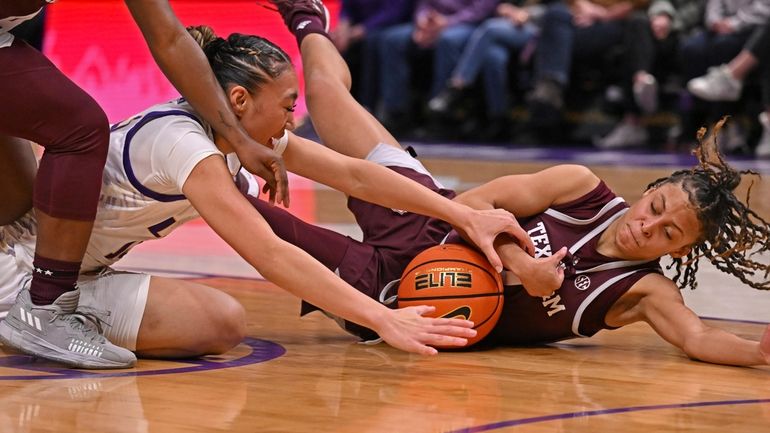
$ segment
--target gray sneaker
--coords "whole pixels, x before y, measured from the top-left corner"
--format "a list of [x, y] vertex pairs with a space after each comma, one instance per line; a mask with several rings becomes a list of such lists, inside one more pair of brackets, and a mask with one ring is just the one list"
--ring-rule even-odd
[[39, 306], [32, 303], [28, 288], [24, 288], [19, 294], [14, 305], [0, 324], [0, 342], [22, 352], [82, 369], [115, 369], [132, 367], [136, 361], [135, 355], [130, 350], [111, 344], [99, 331], [99, 324], [88, 316], [75, 312], [79, 298], [79, 290], [69, 291], [61, 295], [50, 305]]
[[743, 83], [739, 80], [733, 77], [727, 65], [723, 65], [709, 68], [707, 74], [690, 80], [687, 84], [687, 88], [692, 94], [701, 99], [708, 101], [736, 101], [740, 99]]

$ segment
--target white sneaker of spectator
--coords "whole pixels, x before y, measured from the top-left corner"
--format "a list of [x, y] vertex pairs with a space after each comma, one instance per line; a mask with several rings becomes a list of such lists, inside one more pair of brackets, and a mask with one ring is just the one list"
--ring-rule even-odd
[[649, 138], [648, 133], [645, 127], [635, 122], [624, 121], [620, 123], [607, 135], [594, 141], [594, 145], [601, 149], [617, 149], [642, 146], [646, 145]]
[[637, 79], [634, 80], [633, 87], [633, 93], [634, 99], [637, 105], [644, 113], [649, 114], [654, 113], [658, 107], [658, 88], [657, 81], [654, 76], [646, 72], [642, 72]]
[[740, 99], [743, 83], [734, 77], [726, 64], [709, 68], [707, 74], [690, 80], [687, 84], [687, 88], [692, 94], [701, 99], [708, 101], [736, 101]]
[[763, 111], [759, 116], [759, 120], [763, 130], [757, 146], [755, 152], [756, 157], [761, 158], [770, 158], [770, 120], [766, 111]]

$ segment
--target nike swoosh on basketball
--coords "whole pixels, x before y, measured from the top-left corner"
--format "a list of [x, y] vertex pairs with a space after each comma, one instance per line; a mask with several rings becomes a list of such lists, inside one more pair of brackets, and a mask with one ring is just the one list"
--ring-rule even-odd
[[471, 308], [467, 306], [463, 306], [455, 309], [441, 316], [441, 318], [456, 318], [461, 317], [467, 320], [470, 318], [471, 312]]

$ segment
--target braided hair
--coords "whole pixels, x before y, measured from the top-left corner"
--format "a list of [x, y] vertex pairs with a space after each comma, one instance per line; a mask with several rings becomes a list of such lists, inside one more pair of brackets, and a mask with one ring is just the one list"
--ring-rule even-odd
[[265, 83], [276, 78], [286, 71], [292, 68], [291, 60], [283, 50], [268, 40], [258, 36], [233, 33], [225, 39], [218, 37], [209, 26], [191, 26], [186, 29], [202, 48], [221, 87], [226, 90], [230, 85], [241, 85], [250, 92], [258, 90]]
[[676, 171], [671, 175], [657, 180], [648, 185], [648, 189], [668, 183], [679, 185], [688, 195], [690, 203], [694, 208], [702, 228], [700, 238], [685, 257], [675, 258], [669, 268], [676, 267], [676, 274], [673, 280], [682, 288], [689, 287], [693, 289], [697, 287], [696, 275], [698, 268], [698, 259], [705, 257], [719, 270], [734, 276], [751, 287], [762, 290], [770, 290], [769, 272], [770, 266], [757, 260], [756, 256], [770, 250], [770, 227], [767, 222], [748, 207], [753, 179], [749, 186], [744, 204], [735, 196], [734, 191], [741, 181], [743, 175], [760, 176], [751, 170], [737, 171], [725, 162], [717, 147], [716, 137], [726, 121], [726, 116], [716, 124], [706, 139], [706, 127], [698, 131], [698, 145], [694, 153], [700, 163], [691, 169]]

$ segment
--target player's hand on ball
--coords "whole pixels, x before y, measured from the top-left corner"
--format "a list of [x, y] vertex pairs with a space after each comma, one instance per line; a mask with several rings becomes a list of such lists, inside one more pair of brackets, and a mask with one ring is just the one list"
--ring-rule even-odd
[[463, 347], [467, 342], [467, 338], [475, 337], [476, 331], [472, 329], [474, 323], [467, 320], [457, 319], [424, 317], [424, 315], [433, 312], [436, 308], [427, 306], [416, 306], [387, 311], [389, 314], [383, 322], [382, 326], [375, 330], [385, 342], [394, 347], [405, 351], [425, 355], [434, 355], [439, 352], [430, 345]]

